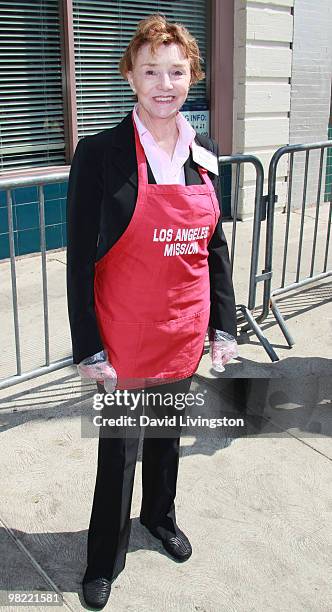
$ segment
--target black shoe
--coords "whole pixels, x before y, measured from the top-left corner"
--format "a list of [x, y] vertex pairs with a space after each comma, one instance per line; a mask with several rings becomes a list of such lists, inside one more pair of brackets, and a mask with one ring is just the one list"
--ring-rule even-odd
[[170, 555], [178, 560], [182, 561], [186, 561], [191, 556], [192, 552], [192, 548], [190, 543], [186, 535], [176, 526], [176, 534], [172, 535], [168, 535], [163, 537], [153, 528], [151, 528], [140, 519], [141, 524], [145, 526], [153, 536], [159, 539], [162, 543], [165, 549]]
[[104, 577], [96, 577], [98, 578], [83, 580], [82, 584], [84, 600], [89, 607], [94, 608], [99, 610], [103, 608], [106, 604], [109, 598], [111, 590], [111, 581]]

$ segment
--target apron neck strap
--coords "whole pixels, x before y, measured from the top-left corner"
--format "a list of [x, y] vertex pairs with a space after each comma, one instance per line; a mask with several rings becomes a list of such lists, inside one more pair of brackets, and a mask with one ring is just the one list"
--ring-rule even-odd
[[135, 140], [136, 153], [138, 169], [138, 177], [139, 183], [144, 184], [148, 184], [148, 178], [147, 167], [144, 149], [140, 140], [139, 134], [135, 122], [134, 117], [132, 112], [132, 119], [134, 128]]

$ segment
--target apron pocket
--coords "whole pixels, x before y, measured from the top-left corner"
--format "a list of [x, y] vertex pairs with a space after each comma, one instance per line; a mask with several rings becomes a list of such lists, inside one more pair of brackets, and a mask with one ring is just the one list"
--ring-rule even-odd
[[195, 336], [193, 317], [187, 317], [163, 322], [156, 322], [153, 324], [141, 324], [141, 333], [138, 347], [135, 372], [140, 376], [145, 377], [156, 377], [160, 375], [172, 375], [181, 374], [191, 361], [192, 345]]

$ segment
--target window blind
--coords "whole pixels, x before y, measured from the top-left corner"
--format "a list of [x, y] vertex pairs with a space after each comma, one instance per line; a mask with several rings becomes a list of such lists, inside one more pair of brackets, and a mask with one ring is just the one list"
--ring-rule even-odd
[[36, 0], [16, 1], [0, 2], [0, 170], [17, 169], [34, 166], [65, 164], [61, 57], [59, 27], [59, 11], [58, 0]]
[[[116, 125], [133, 107], [134, 101], [131, 89], [118, 70], [118, 63], [136, 28], [138, 21], [155, 12], [163, 13], [169, 21], [176, 21], [184, 24], [197, 39], [203, 61], [203, 70], [207, 72], [206, 59], [206, 36], [207, 4], [206, 0], [185, 0], [174, 2], [129, 0], [73, 0], [73, 11], [78, 129], [79, 138]], [[206, 99], [206, 82], [204, 79], [190, 89], [188, 100]]]

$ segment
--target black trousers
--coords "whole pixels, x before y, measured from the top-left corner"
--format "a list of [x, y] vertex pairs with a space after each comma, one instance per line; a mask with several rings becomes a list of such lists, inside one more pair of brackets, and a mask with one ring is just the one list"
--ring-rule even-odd
[[[87, 568], [84, 577], [85, 581], [102, 575], [113, 581], [124, 568], [129, 542], [131, 526], [130, 514], [139, 439], [139, 435], [134, 435], [125, 426], [122, 432], [117, 431], [117, 437], [106, 427], [102, 427], [99, 434], [97, 472], [91, 516], [88, 533], [87, 552]], [[175, 534], [176, 517], [174, 504], [178, 471], [181, 428], [177, 423], [175, 427], [168, 428], [165, 437], [156, 437], [155, 430], [144, 428], [142, 463], [142, 497], [140, 517], [145, 524], [156, 529], [161, 536]], [[164, 397], [166, 393], [178, 394], [188, 393], [191, 383], [192, 377], [147, 389]], [[185, 409], [174, 409], [174, 405], [162, 406], [162, 414], [170, 416], [184, 414]], [[135, 409], [135, 417], [145, 412], [141, 402]], [[97, 383], [99, 392], [104, 392], [104, 386]], [[101, 415], [106, 413], [105, 404]], [[139, 390], [131, 390], [132, 394]], [[106, 416], [110, 416], [109, 408]]]

